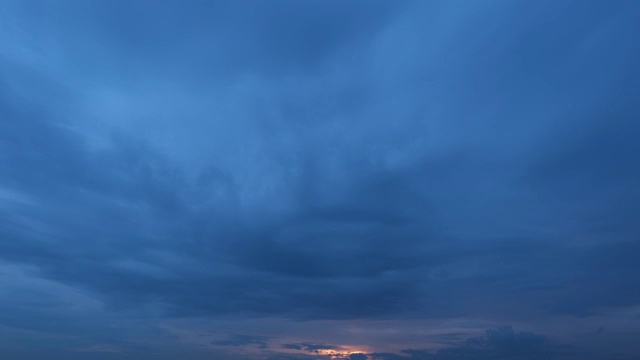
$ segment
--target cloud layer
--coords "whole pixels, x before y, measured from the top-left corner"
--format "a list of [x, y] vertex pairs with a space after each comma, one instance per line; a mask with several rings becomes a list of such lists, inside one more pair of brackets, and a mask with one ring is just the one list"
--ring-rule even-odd
[[[0, 6], [0, 326], [13, 341], [0, 341], [0, 353], [13, 358], [38, 358], [40, 351], [69, 359], [89, 352], [105, 358], [158, 358], [181, 352], [199, 356], [286, 356], [287, 350], [303, 353], [329, 345], [346, 353], [356, 345], [325, 326], [290, 331], [282, 324], [326, 322], [339, 329], [369, 321], [376, 331], [408, 335], [411, 321], [422, 321], [430, 335], [458, 320], [465, 330], [448, 343], [421, 338], [430, 353], [397, 352], [410, 347], [358, 337], [363, 353], [394, 353], [397, 358], [484, 358], [506, 354], [515, 359], [538, 355], [511, 354], [495, 341], [513, 341], [528, 354], [548, 354], [548, 343], [536, 335], [503, 329], [465, 343], [480, 330], [514, 323], [574, 346], [571, 351], [597, 343], [582, 327], [611, 329], [623, 339], [638, 332], [640, 230], [635, 219], [640, 216], [639, 71], [636, 65], [639, 6], [632, 2], [567, 1], [537, 2], [281, 1], [191, 1], [186, 4], [171, 1], [37, 2], [4, 1]], [[268, 318], [275, 329], [200, 327], [193, 324], [206, 319], [232, 319], [238, 324]], [[166, 327], [177, 318], [195, 322], [177, 332]], [[635, 351], [630, 342], [618, 341], [620, 359]], [[394, 323], [377, 329], [377, 320]]]

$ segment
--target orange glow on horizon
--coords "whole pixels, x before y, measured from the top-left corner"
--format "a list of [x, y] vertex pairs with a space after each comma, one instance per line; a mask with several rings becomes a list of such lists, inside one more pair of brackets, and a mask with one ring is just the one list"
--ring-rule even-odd
[[340, 350], [324, 349], [317, 350], [315, 354], [327, 356], [331, 356], [331, 359], [343, 359], [349, 357], [349, 355], [362, 353], [366, 355], [367, 351], [363, 349], [359, 349], [356, 347], [346, 346], [342, 346]]

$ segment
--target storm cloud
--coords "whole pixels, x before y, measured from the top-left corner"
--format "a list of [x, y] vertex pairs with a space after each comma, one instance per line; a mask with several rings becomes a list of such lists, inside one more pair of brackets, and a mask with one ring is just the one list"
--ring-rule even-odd
[[4, 1], [0, 6], [0, 329], [0, 354], [9, 359], [82, 358], [89, 352], [97, 358], [161, 359], [180, 354], [221, 359], [320, 356], [319, 350], [334, 350], [358, 360], [384, 353], [387, 359], [584, 358], [631, 358], [639, 349], [631, 339], [640, 332], [640, 226], [639, 66], [640, 5], [630, 1], [252, 1], [193, 1]]

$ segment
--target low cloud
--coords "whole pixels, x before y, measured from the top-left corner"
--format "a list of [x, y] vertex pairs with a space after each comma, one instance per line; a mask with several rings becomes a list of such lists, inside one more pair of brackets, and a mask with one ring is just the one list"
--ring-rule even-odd
[[391, 360], [424, 360], [428, 359], [435, 360], [456, 360], [461, 359], [478, 360], [502, 359], [507, 360], [539, 360], [554, 359], [571, 354], [571, 348], [565, 345], [555, 344], [548, 340], [546, 336], [527, 332], [515, 332], [511, 326], [494, 329], [487, 329], [484, 336], [469, 338], [463, 344], [444, 348], [435, 352], [417, 349], [407, 349], [402, 351], [402, 355], [378, 353], [371, 354], [372, 359]]
[[323, 350], [336, 351], [345, 350], [344, 348], [336, 345], [322, 344], [318, 344], [307, 342], [303, 342], [301, 343], [295, 343], [283, 344], [282, 347], [286, 349], [299, 350], [308, 352], [313, 353], [318, 353]]
[[269, 338], [262, 336], [243, 335], [235, 334], [229, 334], [228, 339], [216, 341], [212, 344], [219, 346], [225, 346], [242, 347], [246, 346], [251, 345], [255, 346], [260, 349], [268, 349], [268, 342]]

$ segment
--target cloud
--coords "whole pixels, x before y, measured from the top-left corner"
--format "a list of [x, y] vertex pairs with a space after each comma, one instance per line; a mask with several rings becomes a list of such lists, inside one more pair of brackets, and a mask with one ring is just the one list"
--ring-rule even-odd
[[435, 355], [425, 350], [406, 349], [401, 351], [404, 354], [408, 354], [411, 359], [422, 359], [433, 358]]
[[402, 355], [395, 354], [375, 353], [370, 355], [375, 359], [395, 360], [450, 359], [503, 359], [507, 360], [530, 359], [553, 359], [567, 355], [572, 351], [568, 346], [553, 344], [543, 335], [526, 332], [515, 332], [511, 326], [494, 329], [488, 329], [484, 336], [467, 339], [466, 343], [441, 349], [435, 352], [423, 350], [410, 349], [402, 350]]
[[229, 334], [227, 340], [214, 341], [214, 345], [223, 346], [232, 346], [237, 347], [241, 346], [254, 345], [260, 349], [267, 349], [268, 347], [267, 343], [269, 339], [268, 337], [260, 336], [245, 335], [233, 334]]
[[285, 349], [300, 350], [312, 353], [320, 353], [321, 350], [325, 350], [340, 351], [345, 349], [341, 347], [336, 345], [321, 344], [317, 344], [308, 342], [303, 342], [301, 343], [294, 343], [284, 344], [281, 346]]
[[[639, 228], [638, 113], [634, 37], [638, 27], [636, 3], [598, 4], [579, 1], [457, 4], [446, 2], [333, 1], [221, 3], [131, 2], [32, 4], [6, 0], [0, 7], [0, 259], [12, 296], [0, 301], [1, 324], [26, 330], [92, 337], [67, 348], [89, 348], [107, 338], [128, 338], [121, 319], [140, 318], [142, 337], [158, 337], [153, 321], [187, 317], [251, 319], [258, 316], [300, 321], [360, 321], [469, 318], [504, 323], [597, 316], [612, 307], [631, 308], [640, 302], [637, 261]], [[522, 356], [515, 350], [552, 351], [540, 337], [501, 329], [464, 346], [432, 354], [418, 349], [397, 357]], [[220, 347], [266, 347], [270, 337], [241, 329], [214, 344]], [[324, 343], [291, 341], [286, 346], [314, 354]]]
[[364, 354], [360, 353], [356, 353], [354, 354], [350, 354], [349, 356], [349, 360], [366, 360], [369, 358]]
[[[615, 105], [598, 107], [585, 122], [574, 119], [580, 115], [548, 102], [530, 105], [523, 91], [507, 94], [495, 88], [497, 98], [539, 110], [540, 128], [510, 121], [520, 110], [507, 106], [486, 122], [510, 135], [490, 141], [494, 131], [475, 131], [471, 120], [449, 127], [444, 120], [419, 111], [399, 116], [393, 130], [386, 118], [373, 116], [375, 112], [385, 113], [385, 94], [358, 88], [363, 103], [349, 122], [339, 116], [348, 106], [335, 103], [325, 121], [297, 119], [311, 113], [316, 95], [331, 105], [333, 88], [348, 91], [351, 84], [325, 82], [308, 74], [288, 85], [280, 80], [262, 80], [283, 92], [264, 104], [279, 115], [264, 119], [259, 132], [249, 122], [227, 131], [223, 137], [256, 140], [257, 150], [228, 147], [226, 154], [250, 153], [248, 157], [200, 168], [173, 161], [174, 146], [161, 147], [152, 139], [139, 139], [134, 128], [110, 139], [110, 147], [95, 149], [56, 103], [43, 101], [33, 108], [20, 88], [5, 86], [3, 134], [3, 187], [32, 198], [36, 202], [3, 212], [5, 237], [15, 239], [2, 245], [5, 259], [38, 264], [50, 278], [104, 294], [118, 304], [158, 301], [173, 314], [215, 314], [246, 311], [309, 318], [351, 318], [388, 315], [412, 308], [423, 316], [463, 315], [476, 310], [458, 294], [469, 291], [481, 298], [490, 290], [562, 285], [580, 265], [573, 249], [556, 240], [578, 236], [619, 236], [622, 246], [633, 250], [635, 192], [633, 104], [625, 96], [613, 100]], [[346, 17], [321, 53], [328, 59], [347, 41], [372, 37], [361, 46], [393, 46], [383, 40], [417, 19], [408, 12], [386, 14], [374, 5], [371, 14], [356, 12], [349, 4], [343, 16], [326, 10], [316, 15], [310, 3], [297, 10], [277, 5], [266, 13], [252, 14], [265, 24], [267, 45], [304, 21], [323, 28], [337, 17]], [[162, 5], [141, 13], [142, 5], [116, 3], [107, 12], [66, 6], [57, 8], [63, 18], [81, 10], [98, 19], [86, 33], [101, 33], [119, 51], [135, 47], [136, 39], [148, 39], [147, 59], [165, 53], [157, 42], [166, 34], [149, 32], [173, 7]], [[502, 39], [504, 47], [496, 58], [498, 64], [516, 64], [522, 59], [518, 49], [577, 47], [574, 54], [565, 54], [567, 61], [575, 61], [580, 53], [582, 68], [591, 70], [604, 61], [569, 32], [584, 29], [597, 12], [592, 8], [562, 38], [545, 31], [530, 40], [523, 31], [516, 36], [525, 40]], [[16, 65], [29, 74], [28, 87], [50, 89], [73, 104], [80, 98], [75, 83], [56, 84], [27, 65]], [[551, 82], [555, 76], [577, 76], [575, 69], [560, 64], [557, 53], [542, 62], [558, 65], [547, 72], [528, 61], [521, 64]], [[638, 275], [621, 268], [619, 283], [598, 282], [618, 293], [627, 305], [637, 301], [637, 294], [622, 289]], [[304, 56], [302, 37], [289, 39], [270, 51], [284, 56], [284, 48], [298, 49], [292, 60], [315, 65], [321, 60]], [[579, 312], [614, 303], [594, 294], [583, 306], [557, 304], [554, 311]], [[623, 63], [608, 79], [593, 75], [594, 84], [622, 84], [621, 74], [635, 71]], [[442, 69], [447, 74], [476, 66], [493, 75], [497, 64], [481, 62]], [[555, 126], [545, 116], [563, 118], [567, 130], [583, 123], [579, 135]], [[236, 40], [248, 50], [258, 34], [253, 28]], [[404, 86], [404, 93], [426, 91], [432, 86], [418, 81]], [[466, 116], [447, 106], [443, 118], [455, 121]], [[610, 45], [612, 54], [624, 54], [625, 37]], [[561, 82], [578, 100], [593, 97]], [[336, 60], [337, 74], [353, 68], [353, 64]], [[278, 22], [287, 11], [299, 13], [302, 18]], [[472, 108], [478, 107], [471, 94], [462, 91], [460, 101], [469, 101]], [[126, 13], [122, 28], [114, 28], [115, 14]], [[177, 41], [193, 30], [182, 28], [168, 42]], [[602, 29], [610, 37], [622, 30], [605, 24]], [[130, 20], [137, 17], [151, 28], [135, 28]], [[173, 134], [179, 131], [170, 119], [163, 131]], [[85, 36], [58, 29], [63, 39]], [[351, 19], [367, 18], [357, 29], [351, 29]], [[461, 89], [453, 82], [441, 90], [453, 93]], [[577, 252], [598, 254], [600, 244]], [[478, 69], [471, 74], [481, 82], [487, 75]], [[178, 17], [196, 10], [186, 6], [174, 15]], [[467, 50], [459, 49], [448, 55], [460, 59]], [[234, 14], [241, 10], [231, 5], [221, 13]], [[373, 62], [391, 61], [378, 52]], [[300, 98], [287, 99], [301, 85]], [[474, 43], [488, 43], [488, 37], [472, 38]], [[516, 74], [518, 70], [506, 67], [499, 73]], [[635, 90], [623, 86], [618, 91], [627, 95]], [[77, 116], [90, 116], [71, 104]], [[202, 133], [216, 128], [202, 122]], [[221, 291], [208, 291], [200, 284], [208, 284]], [[38, 32], [58, 24], [43, 23]], [[418, 144], [425, 133], [427, 148]], [[314, 39], [316, 29], [304, 33]], [[612, 20], [621, 14], [607, 13]], [[572, 294], [563, 303], [571, 305]], [[515, 8], [518, 14], [529, 7]], [[171, 260], [157, 254], [171, 254]]]

